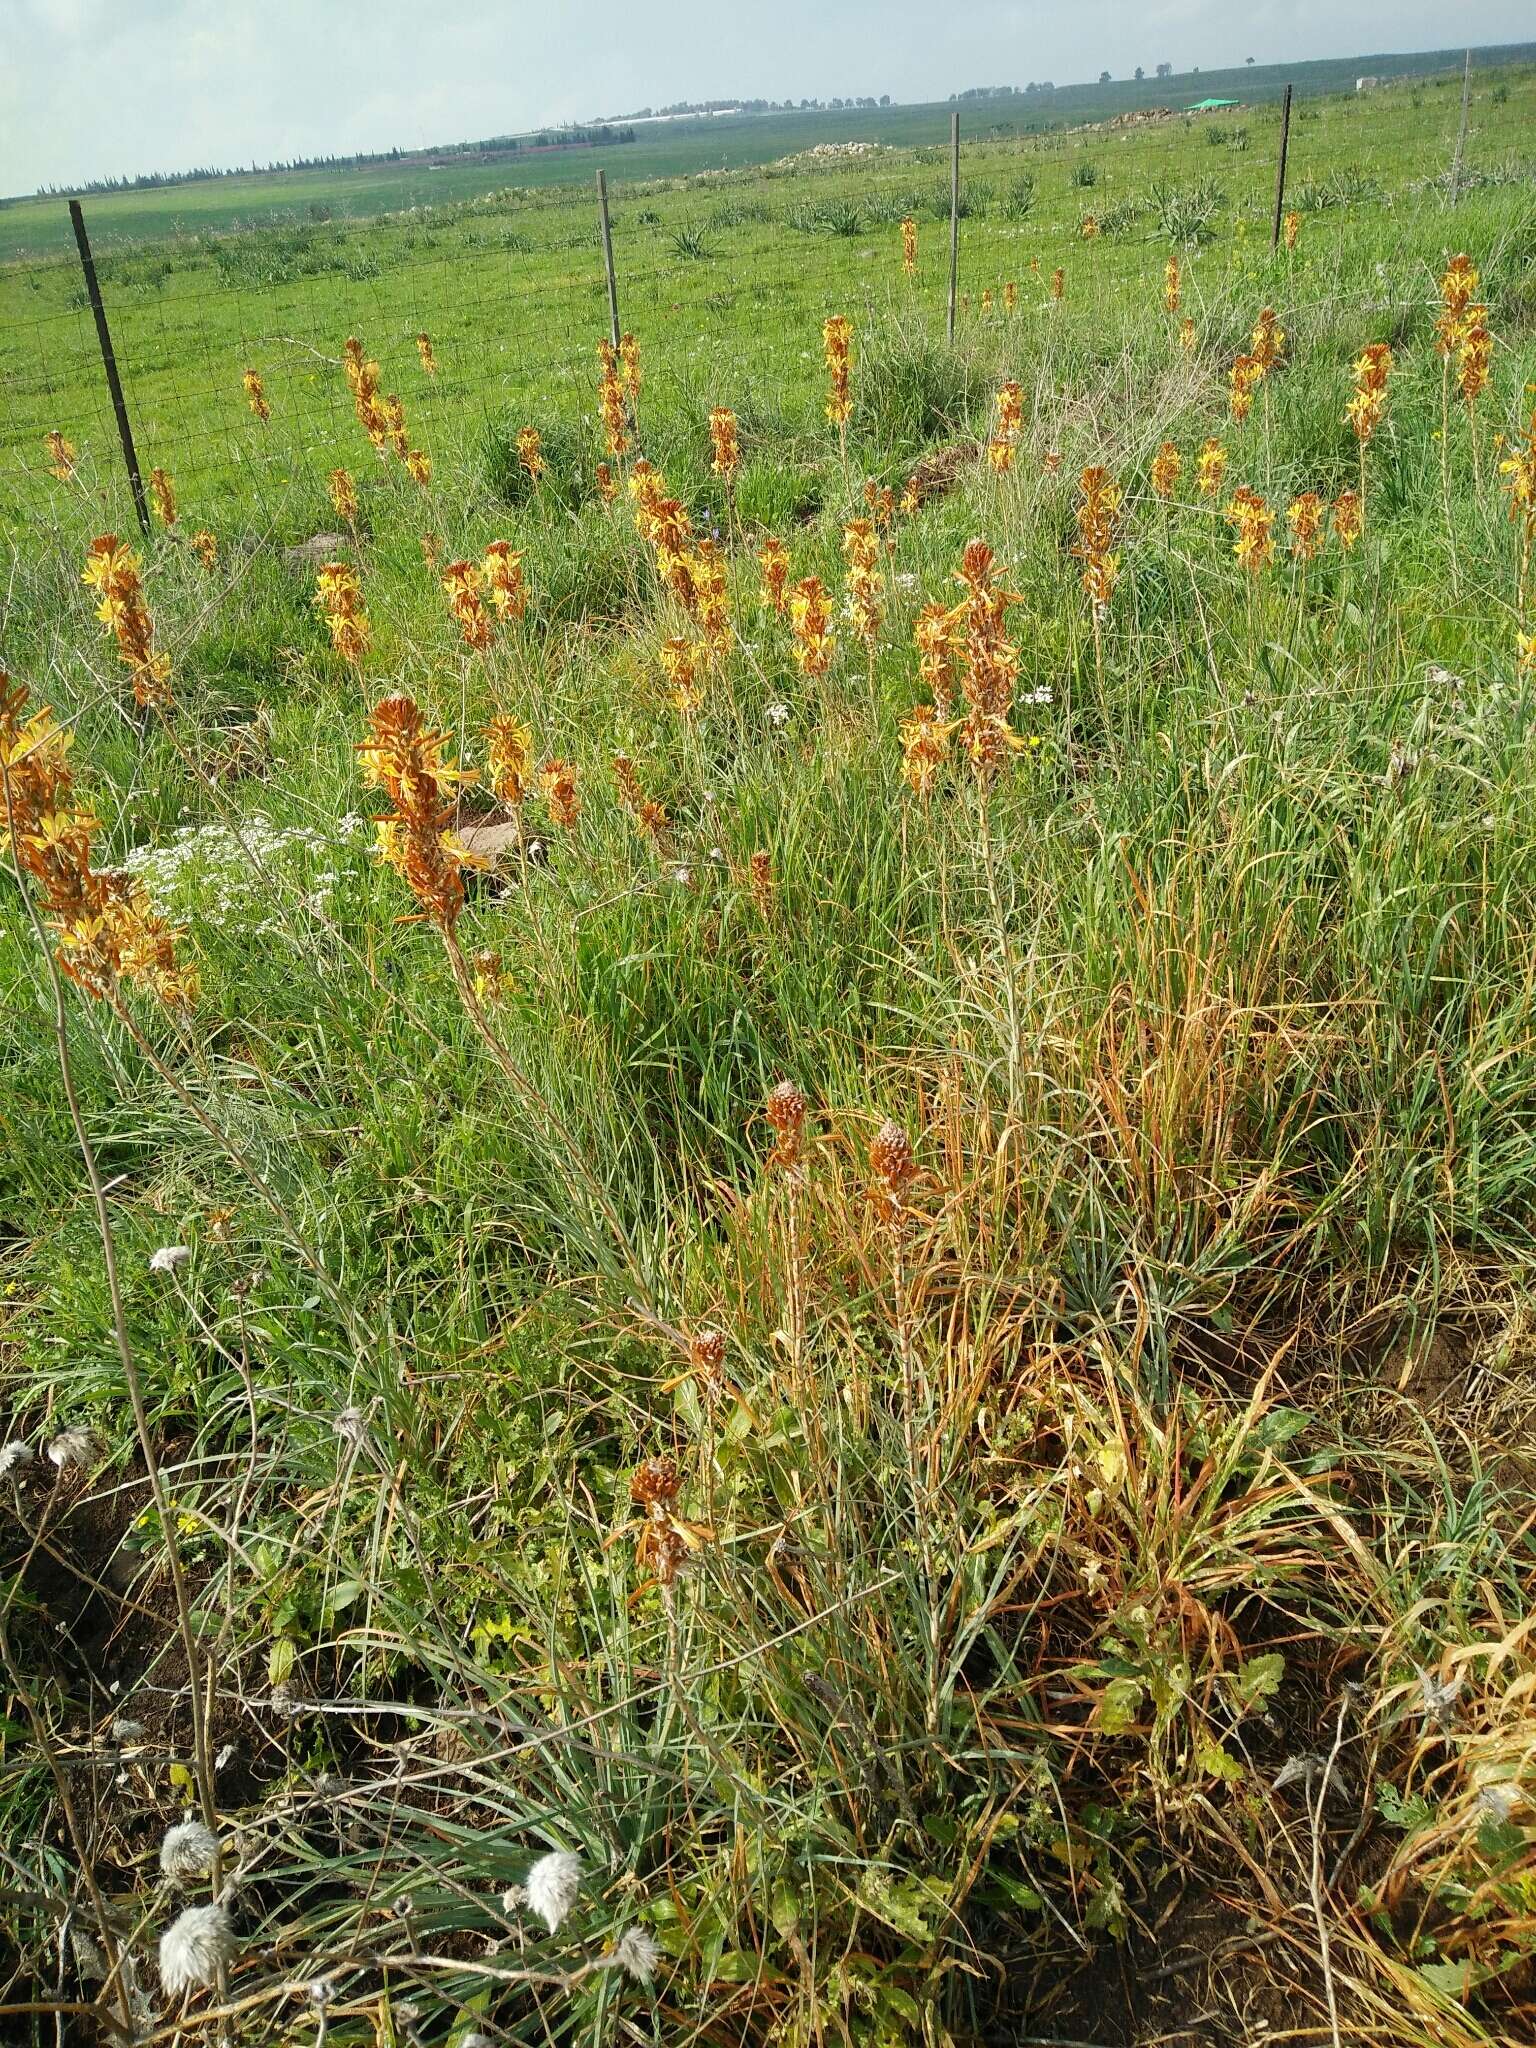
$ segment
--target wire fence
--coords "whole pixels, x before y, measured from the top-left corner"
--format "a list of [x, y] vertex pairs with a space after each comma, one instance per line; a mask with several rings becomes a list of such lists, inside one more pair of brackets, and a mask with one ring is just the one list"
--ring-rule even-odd
[[[215, 522], [237, 506], [371, 458], [342, 370], [343, 341], [357, 335], [404, 410], [409, 439], [448, 474], [512, 423], [584, 432], [596, 460], [595, 345], [609, 325], [603, 246], [591, 187], [500, 194], [356, 222], [304, 218], [288, 225], [97, 248], [96, 261], [142, 468], [168, 471], [188, 520]], [[614, 189], [610, 217], [620, 313], [667, 405], [704, 416], [712, 403], [769, 415], [780, 432], [815, 416], [822, 379], [819, 323], [834, 310], [861, 322], [896, 315], [944, 335], [951, 204], [949, 152], [923, 149], [796, 159], [794, 164]], [[1225, 265], [1267, 252], [1280, 114], [1268, 105], [1217, 117], [1153, 120], [964, 151], [958, 205], [960, 323], [1036, 319], [1051, 300], [1054, 273], [1069, 303], [1104, 295], [1130, 270], [1143, 277], [1177, 238], [1198, 253], [1205, 211], [1223, 210]], [[78, 262], [62, 255], [0, 268], [0, 517], [23, 522], [54, 482], [47, 435], [64, 434], [105, 525], [133, 518], [92, 312]], [[1399, 91], [1380, 115], [1346, 102], [1298, 102], [1290, 131], [1290, 194], [1322, 234], [1332, 210], [1442, 175], [1450, 161], [1459, 95], [1438, 92], [1430, 115]], [[1486, 165], [1519, 143], [1520, 104], [1485, 107], [1473, 144]], [[903, 267], [902, 220], [917, 224], [916, 270]], [[267, 418], [252, 410], [245, 373], [258, 377]]]

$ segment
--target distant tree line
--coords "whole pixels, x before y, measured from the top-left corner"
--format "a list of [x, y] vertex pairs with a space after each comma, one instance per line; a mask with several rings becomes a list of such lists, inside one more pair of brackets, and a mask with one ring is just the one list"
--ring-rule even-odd
[[408, 151], [397, 146], [385, 151], [303, 157], [246, 166], [206, 167], [96, 179], [66, 185], [50, 184], [36, 188], [39, 197], [65, 197], [151, 189], [229, 177], [297, 171], [351, 171], [411, 161], [425, 161], [454, 157], [514, 155], [524, 150], [569, 147], [612, 146], [636, 141], [635, 128], [606, 123], [587, 125], [574, 124], [520, 136], [510, 135]]
[[890, 94], [841, 97], [788, 99], [740, 98], [707, 100], [702, 102], [684, 101], [657, 106], [646, 106], [612, 119], [623, 121], [645, 120], [667, 117], [735, 112], [752, 113], [862, 109], [890, 107]]
[[1055, 83], [1048, 81], [1030, 81], [1024, 88], [1008, 85], [993, 85], [970, 88], [949, 96], [950, 102], [969, 102], [983, 99], [1050, 96], [1056, 91]]

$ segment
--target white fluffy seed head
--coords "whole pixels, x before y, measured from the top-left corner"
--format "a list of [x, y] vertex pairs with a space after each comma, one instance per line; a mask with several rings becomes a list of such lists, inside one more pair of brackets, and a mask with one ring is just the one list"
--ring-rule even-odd
[[163, 1934], [159, 1946], [159, 1972], [165, 1992], [173, 1999], [194, 1990], [210, 1988], [216, 1985], [220, 1971], [235, 1958], [236, 1944], [229, 1917], [223, 1906], [213, 1904], [186, 1908]]
[[0, 1447], [0, 1477], [6, 1476], [32, 1462], [34, 1455], [31, 1447], [22, 1440], [11, 1440]]
[[191, 1258], [191, 1248], [185, 1245], [168, 1245], [157, 1248], [151, 1255], [148, 1262], [150, 1271], [171, 1273]]
[[538, 1859], [529, 1871], [525, 1884], [526, 1898], [531, 1911], [544, 1921], [551, 1935], [556, 1933], [573, 1906], [579, 1893], [582, 1871], [581, 1857], [573, 1852], [553, 1851]]
[[198, 1879], [210, 1875], [217, 1857], [218, 1845], [215, 1835], [199, 1820], [189, 1819], [172, 1827], [164, 1837], [160, 1851], [160, 1866], [163, 1873], [178, 1882]]
[[72, 1469], [89, 1470], [99, 1462], [104, 1448], [102, 1439], [94, 1429], [84, 1425], [74, 1425], [58, 1433], [47, 1445], [47, 1458], [62, 1472]]
[[661, 1951], [649, 1931], [640, 1926], [630, 1926], [620, 1938], [615, 1951], [615, 1962], [631, 1979], [644, 1985], [650, 1985], [661, 1957]]

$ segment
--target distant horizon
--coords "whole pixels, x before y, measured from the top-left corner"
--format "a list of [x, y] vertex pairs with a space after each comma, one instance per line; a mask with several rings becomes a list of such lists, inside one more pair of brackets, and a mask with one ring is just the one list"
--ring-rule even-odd
[[1536, 51], [1536, 39], [1465, 45], [1409, 46], [1276, 61], [1186, 65], [1158, 76], [1154, 67], [1094, 79], [1030, 82], [1001, 81], [991, 86], [967, 86], [931, 98], [899, 98], [892, 94], [861, 94], [806, 97], [746, 94], [642, 103], [632, 111], [539, 121], [481, 136], [329, 149], [252, 161], [246, 159], [100, 174], [71, 181], [47, 180], [24, 191], [0, 194], [0, 207], [29, 201], [275, 174], [288, 170], [369, 164], [482, 150], [507, 152], [537, 136], [667, 122], [710, 121], [726, 116], [745, 118], [773, 113], [830, 114], [986, 104], [998, 99], [1040, 110], [1059, 98], [1116, 88], [1168, 86], [1181, 79], [1230, 77], [1250, 72], [1257, 79], [1319, 66], [1414, 59], [1443, 60], [1425, 70], [1445, 68], [1469, 49], [1473, 59], [1499, 60], [1504, 54]]
[[[599, 119], [586, 109], [723, 101], [751, 82], [751, 98], [800, 100], [808, 78], [821, 81], [817, 97], [886, 95], [902, 108], [946, 104], [951, 93], [995, 82], [1024, 86], [1031, 77], [1089, 85], [1106, 69], [1117, 84], [1167, 61], [1175, 77], [1256, 68], [1413, 56], [1447, 47], [1443, 8], [1413, 0], [1259, 0], [1236, 20], [1222, 0], [1181, 0], [1149, 11], [1118, 0], [1081, 0], [1069, 11], [1035, 0], [981, 0], [937, 18], [921, 0], [780, 0], [773, 10], [721, 10], [714, 0], [658, 0], [642, 11], [625, 0], [569, 0], [539, 9], [473, 0], [373, 0], [364, 17], [338, 0], [268, 0], [261, 10], [213, 9], [191, 0], [7, 0], [6, 66], [0, 68], [0, 192], [83, 190], [114, 180], [180, 176], [177, 165], [229, 174], [246, 166], [448, 148], [442, 138], [509, 136]], [[1531, 37], [1530, 0], [1470, 0], [1458, 19], [1458, 48], [1500, 49]]]

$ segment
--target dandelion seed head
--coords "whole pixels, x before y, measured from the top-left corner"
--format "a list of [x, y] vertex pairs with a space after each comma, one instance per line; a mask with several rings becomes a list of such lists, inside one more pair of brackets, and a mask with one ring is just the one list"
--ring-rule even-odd
[[573, 1852], [553, 1851], [538, 1859], [528, 1873], [525, 1887], [528, 1906], [545, 1924], [551, 1934], [556, 1933], [576, 1902], [582, 1877], [581, 1857]]
[[201, 1820], [189, 1819], [170, 1828], [162, 1841], [159, 1858], [161, 1871], [174, 1881], [183, 1882], [207, 1876], [212, 1870], [218, 1854], [218, 1841], [212, 1831]]
[[354, 1444], [361, 1444], [366, 1436], [366, 1420], [362, 1408], [349, 1406], [338, 1412], [332, 1420], [332, 1429], [341, 1439]]
[[104, 1448], [102, 1439], [94, 1429], [83, 1425], [74, 1425], [60, 1432], [47, 1445], [47, 1457], [62, 1472], [71, 1469], [89, 1469], [99, 1461]]
[[150, 1271], [168, 1273], [174, 1271], [191, 1258], [191, 1248], [185, 1245], [168, 1245], [157, 1248], [150, 1256], [148, 1263]]
[[233, 1960], [237, 1946], [227, 1911], [219, 1904], [187, 1907], [163, 1934], [159, 1946], [159, 1972], [165, 1992], [172, 1998], [215, 1985], [221, 1970]]
[[125, 1746], [140, 1742], [146, 1731], [143, 1723], [130, 1717], [117, 1717], [111, 1724], [111, 1737], [117, 1743]]
[[661, 1958], [660, 1948], [648, 1930], [633, 1925], [626, 1930], [616, 1946], [614, 1961], [633, 1981], [649, 1986]]
[[28, 1444], [20, 1440], [10, 1440], [0, 1450], [0, 1477], [7, 1475], [33, 1461], [34, 1452]]

